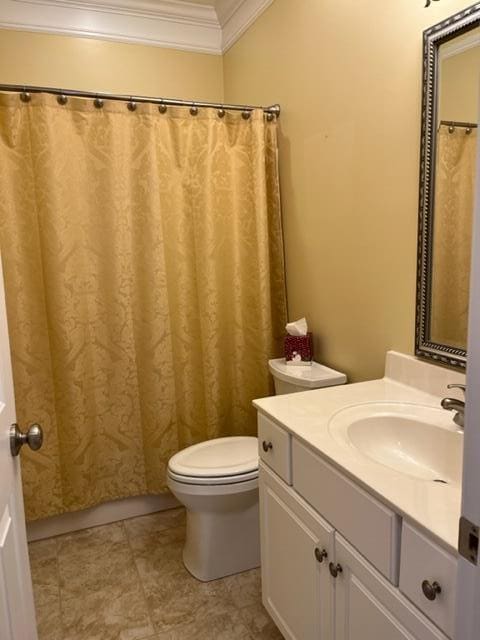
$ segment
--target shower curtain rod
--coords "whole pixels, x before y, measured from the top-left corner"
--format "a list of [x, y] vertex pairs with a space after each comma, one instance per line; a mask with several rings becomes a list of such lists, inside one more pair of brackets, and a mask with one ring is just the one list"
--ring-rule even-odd
[[450, 126], [454, 127], [465, 128], [477, 128], [478, 125], [475, 123], [471, 123], [452, 121], [445, 121], [441, 120], [440, 125]]
[[251, 111], [255, 109], [262, 109], [264, 113], [278, 118], [280, 114], [280, 105], [276, 104], [267, 107], [250, 105], [233, 104], [229, 104], [199, 101], [190, 101], [178, 99], [116, 94], [62, 89], [49, 87], [21, 85], [0, 84], [0, 91], [7, 92], [15, 92], [23, 94], [36, 93], [47, 93], [59, 96], [87, 98], [103, 100], [109, 100], [124, 101], [128, 103], [150, 103], [162, 106], [181, 106], [197, 108], [210, 108], [223, 110], [240, 111]]

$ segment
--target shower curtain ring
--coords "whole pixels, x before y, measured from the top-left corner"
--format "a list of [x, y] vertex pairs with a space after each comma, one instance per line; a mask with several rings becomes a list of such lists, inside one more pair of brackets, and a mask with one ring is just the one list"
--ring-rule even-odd
[[196, 116], [198, 113], [198, 107], [194, 104], [196, 103], [192, 103], [192, 106], [190, 108], [190, 113], [192, 116]]
[[245, 121], [246, 120], [250, 119], [251, 115], [251, 112], [247, 110], [244, 110], [242, 113], [242, 117]]
[[162, 114], [166, 113], [167, 109], [167, 105], [162, 101], [161, 101], [158, 107], [159, 112]]
[[94, 105], [97, 109], [101, 109], [104, 105], [103, 99], [102, 99], [97, 96], [96, 96], [94, 100]]
[[57, 96], [57, 100], [58, 104], [63, 105], [67, 104], [68, 100], [67, 96], [63, 94]]
[[127, 106], [128, 110], [132, 112], [136, 110], [137, 106], [137, 105], [133, 99], [134, 98], [130, 98], [130, 100], [127, 104]]
[[20, 94], [20, 98], [22, 102], [27, 103], [31, 101], [31, 95], [28, 91], [27, 93], [25, 86], [24, 89]]
[[220, 108], [217, 113], [218, 117], [222, 118], [224, 117], [226, 113], [225, 109], [221, 108]]

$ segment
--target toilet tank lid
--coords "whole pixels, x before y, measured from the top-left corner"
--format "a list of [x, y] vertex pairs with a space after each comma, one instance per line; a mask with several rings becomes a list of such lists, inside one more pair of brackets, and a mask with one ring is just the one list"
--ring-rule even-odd
[[177, 474], [194, 477], [211, 477], [230, 476], [242, 474], [258, 469], [258, 442], [257, 437], [233, 436], [209, 440], [193, 445], [175, 454], [169, 461], [169, 469]]
[[346, 374], [342, 373], [320, 364], [314, 361], [311, 366], [309, 365], [303, 366], [287, 365], [284, 358], [268, 360], [269, 368], [272, 375], [282, 381], [308, 389], [312, 389], [344, 384], [347, 380]]

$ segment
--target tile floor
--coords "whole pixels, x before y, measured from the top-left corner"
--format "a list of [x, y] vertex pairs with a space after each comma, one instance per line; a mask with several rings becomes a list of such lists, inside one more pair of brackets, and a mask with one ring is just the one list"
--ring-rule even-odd
[[175, 509], [31, 543], [29, 549], [40, 640], [279, 640], [283, 638], [261, 604], [259, 569], [209, 583], [202, 583], [194, 579], [184, 568], [181, 557], [185, 532], [184, 510]]

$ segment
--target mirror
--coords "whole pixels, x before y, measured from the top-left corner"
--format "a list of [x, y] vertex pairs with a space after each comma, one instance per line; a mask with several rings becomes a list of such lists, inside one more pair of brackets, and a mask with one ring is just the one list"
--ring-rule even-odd
[[466, 367], [466, 355], [473, 204], [476, 169], [477, 125], [479, 111], [480, 27], [480, 10], [477, 4], [424, 31], [424, 74], [420, 182], [416, 332], [416, 354], [462, 368]]

